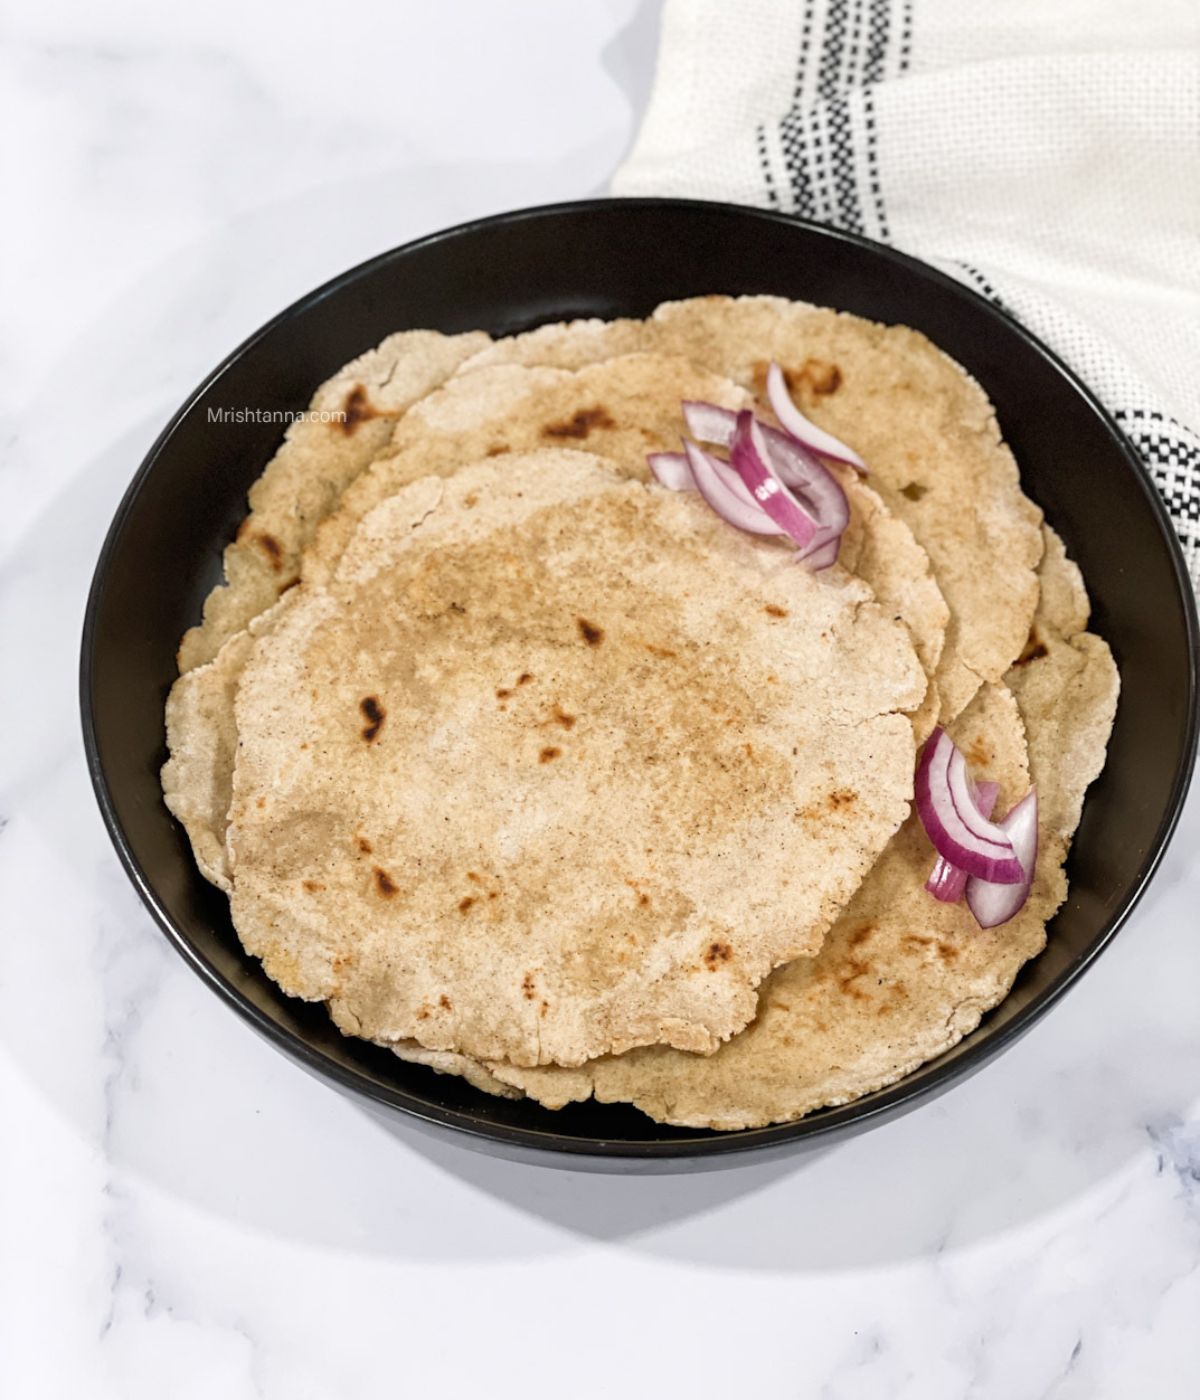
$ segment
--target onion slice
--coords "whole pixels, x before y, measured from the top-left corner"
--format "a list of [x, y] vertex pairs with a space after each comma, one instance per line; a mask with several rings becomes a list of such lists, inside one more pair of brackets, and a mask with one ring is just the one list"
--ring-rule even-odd
[[[968, 878], [967, 873], [939, 854], [924, 888], [941, 902], [958, 903], [965, 893]], [[991, 781], [983, 781], [975, 786], [973, 795], [976, 806], [983, 817], [990, 818], [999, 793], [999, 785]], [[1015, 887], [1003, 886], [1008, 889]]]
[[1022, 879], [1016, 883], [1001, 883], [977, 877], [968, 878], [966, 885], [966, 901], [979, 926], [985, 929], [994, 927], [1009, 920], [1024, 906], [1033, 881], [1038, 849], [1038, 800], [1034, 787], [1010, 812], [999, 826], [1010, 838], [1023, 870]]
[[695, 490], [696, 486], [687, 457], [684, 453], [655, 452], [647, 455], [647, 463], [658, 482], [667, 489], [675, 491]]
[[826, 466], [801, 445], [794, 442], [776, 429], [759, 424], [771, 463], [780, 479], [797, 493], [818, 521], [818, 533], [827, 539], [839, 537], [849, 523], [850, 512], [848, 500], [842, 486]]
[[699, 441], [726, 448], [731, 444], [737, 421], [737, 412], [706, 401], [683, 400], [682, 406], [683, 415], [689, 432]]
[[[809, 449], [778, 429], [760, 422], [758, 425], [775, 471], [781, 481], [802, 496], [804, 503], [818, 519], [820, 529], [830, 536], [843, 532], [849, 520], [849, 504], [840, 483]], [[706, 401], [683, 401], [683, 413], [688, 429], [695, 438], [717, 446], [728, 447], [732, 444], [739, 414]]]
[[760, 507], [776, 524], [776, 533], [786, 534], [794, 543], [802, 548], [810, 543], [817, 532], [818, 522], [805, 509], [780, 478], [774, 467], [759, 424], [749, 409], [738, 413], [737, 424], [732, 442], [730, 463]]
[[936, 850], [970, 876], [1005, 885], [1018, 884], [1026, 875], [1008, 833], [981, 815], [972, 796], [965, 758], [943, 728], [937, 727], [924, 746], [915, 779], [915, 802], [920, 819]]
[[765, 513], [730, 467], [714, 458], [689, 440], [684, 440], [687, 461], [696, 487], [710, 507], [728, 523], [747, 533], [762, 535], [779, 535], [781, 531], [777, 523]]
[[865, 474], [868, 469], [861, 457], [845, 444], [807, 418], [799, 409], [789, 394], [782, 369], [777, 362], [772, 362], [768, 370], [767, 381], [768, 400], [783, 429], [809, 450], [852, 466]]
[[[650, 453], [646, 460], [659, 483], [671, 490], [700, 489], [706, 500], [726, 520], [749, 534], [785, 534], [800, 546], [793, 558], [815, 572], [829, 567], [837, 561], [841, 537], [850, 517], [849, 503], [839, 481], [812, 452], [780, 430], [757, 421], [747, 409], [739, 413], [705, 401], [683, 401], [683, 412], [689, 433], [710, 444], [732, 448], [744, 422], [738, 462], [726, 463], [696, 447], [685, 443], [686, 454]], [[745, 507], [752, 506], [763, 519], [755, 521]], [[704, 484], [697, 480], [697, 461]]]

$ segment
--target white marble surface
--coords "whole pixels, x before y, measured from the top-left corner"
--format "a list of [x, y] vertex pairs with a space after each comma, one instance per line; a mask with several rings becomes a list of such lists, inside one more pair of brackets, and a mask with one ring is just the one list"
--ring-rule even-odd
[[165, 6], [130, 0], [99, 8], [46, 0], [7, 14], [0, 38], [0, 129], [4, 134], [0, 621], [0, 890], [0, 1393], [26, 1398], [364, 1400], [393, 1395], [729, 1395], [861, 1397], [1184, 1397], [1198, 1393], [1200, 1297], [1200, 796], [1193, 797], [1161, 875], [1118, 942], [1059, 1009], [1002, 1060], [922, 1111], [819, 1155], [695, 1178], [614, 1179], [519, 1167], [393, 1132], [283, 1060], [204, 990], [153, 928], [117, 867], [85, 780], [75, 701], [77, 641], [86, 586], [110, 514], [144, 450], [188, 388], [251, 328], [314, 283], [375, 251], [475, 213], [600, 191], [627, 146], [649, 82], [656, 23], [654, 0], [452, 0], [431, 4]]

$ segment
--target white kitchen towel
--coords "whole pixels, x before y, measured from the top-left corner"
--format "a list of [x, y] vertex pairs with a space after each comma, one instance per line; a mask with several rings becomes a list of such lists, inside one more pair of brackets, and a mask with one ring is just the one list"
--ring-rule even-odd
[[648, 111], [629, 159], [612, 181], [615, 194], [688, 195], [780, 209], [888, 242], [947, 270], [1007, 309], [1061, 354], [1107, 405], [1141, 454], [1174, 519], [1195, 584], [1200, 585], [1200, 3], [1193, 0], [814, 0], [666, 0], [656, 76]]

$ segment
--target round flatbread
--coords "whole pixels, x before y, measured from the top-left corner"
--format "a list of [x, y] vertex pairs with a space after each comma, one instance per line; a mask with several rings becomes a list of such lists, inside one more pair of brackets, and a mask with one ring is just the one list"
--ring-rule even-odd
[[[559, 441], [567, 424], [575, 440], [603, 451], [624, 475], [647, 480], [646, 451], [678, 445], [681, 399], [705, 397], [736, 408], [752, 401], [746, 391], [679, 358], [641, 355], [588, 367], [579, 373], [507, 367], [460, 376], [412, 408], [397, 431], [395, 450], [371, 466], [348, 491], [342, 508], [322, 525], [304, 567], [310, 582], [328, 579], [366, 512], [408, 483], [430, 473], [450, 475], [473, 456], [496, 455]], [[223, 888], [229, 888], [224, 847], [236, 736], [233, 704], [240, 673], [253, 648], [244, 636], [234, 636], [212, 662], [188, 672], [177, 682], [168, 704], [168, 742], [172, 758], [162, 774], [170, 808], [186, 827], [203, 874]], [[852, 516], [842, 542], [838, 563], [867, 582], [883, 610], [907, 625], [927, 677], [936, 673], [949, 615], [926, 555], [906, 525], [891, 514], [872, 487], [852, 470], [834, 468], [848, 496]], [[912, 719], [917, 742], [922, 742], [936, 722], [940, 702], [932, 683]], [[252, 624], [259, 635], [272, 624], [270, 612]]]
[[[364, 515], [404, 485], [427, 474], [452, 475], [465, 461], [558, 445], [578, 446], [609, 458], [625, 474], [637, 480], [650, 480], [647, 453], [679, 450], [683, 427], [681, 404], [687, 399], [701, 399], [734, 409], [753, 405], [753, 395], [733, 381], [700, 369], [679, 355], [632, 354], [573, 370], [507, 365], [461, 374], [413, 408], [395, 430], [391, 453], [383, 456], [348, 489], [339, 508], [323, 522], [303, 564], [305, 579], [319, 583], [331, 575]], [[929, 559], [906, 524], [895, 515], [872, 486], [852, 470], [834, 468], [850, 500], [852, 515], [838, 562], [867, 581], [881, 604], [908, 625], [928, 675], [938, 670], [950, 612], [934, 578]], [[933, 723], [922, 720], [918, 737], [923, 738]]]
[[845, 1103], [894, 1082], [956, 1043], [1006, 996], [1021, 965], [1043, 949], [1046, 922], [1066, 896], [1063, 865], [1089, 783], [1100, 773], [1115, 713], [1120, 681], [1110, 651], [1100, 638], [1077, 629], [1087, 624], [1088, 606], [1081, 579], [1057, 536], [1047, 529], [1040, 605], [1025, 653], [1002, 685], [984, 686], [951, 728], [977, 775], [1000, 782], [999, 810], [1005, 810], [1037, 782], [1041, 839], [1036, 880], [1026, 905], [1014, 919], [991, 930], [979, 930], [965, 905], [941, 905], [923, 890], [934, 856], [917, 817], [911, 815], [836, 922], [819, 954], [778, 969], [761, 987], [756, 1021], [712, 1056], [702, 1059], [657, 1046], [572, 1069], [524, 1069], [498, 1063], [474, 1067], [472, 1083], [496, 1093], [515, 1087], [553, 1108], [592, 1096], [604, 1102], [630, 1102], [658, 1120], [683, 1126], [735, 1129], [794, 1119], [820, 1107]]
[[338, 1024], [352, 1034], [527, 1065], [577, 1063], [656, 1041], [708, 1053], [752, 1016], [757, 983], [780, 961], [811, 952], [908, 811], [915, 746], [905, 711], [919, 704], [926, 683], [906, 629], [882, 612], [863, 584], [839, 569], [816, 576], [794, 566], [786, 545], [733, 532], [694, 496], [631, 483], [590, 455], [558, 451], [479, 463], [445, 480], [427, 476], [386, 500], [363, 520], [328, 587], [310, 587], [257, 644], [236, 696], [238, 751], [229, 837], [233, 918], [243, 942], [287, 992], [328, 1002]]

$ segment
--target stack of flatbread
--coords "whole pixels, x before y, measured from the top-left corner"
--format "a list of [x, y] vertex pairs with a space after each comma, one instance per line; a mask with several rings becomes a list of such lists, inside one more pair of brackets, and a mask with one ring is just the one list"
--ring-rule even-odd
[[[324, 384], [256, 485], [201, 623], [184, 636], [167, 712], [166, 803], [187, 830], [201, 872], [229, 895], [237, 935], [286, 993], [326, 1003], [339, 1028], [495, 1094], [528, 1096], [551, 1108], [587, 1098], [632, 1103], [660, 1122], [726, 1130], [787, 1120], [890, 1084], [969, 1033], [1046, 941], [1045, 924], [1065, 897], [1064, 858], [1111, 731], [1119, 681], [1107, 644], [1089, 632], [1084, 582], [1031, 501], [980, 386], [919, 333], [781, 299], [712, 297], [665, 304], [646, 320], [554, 324], [514, 338], [400, 332]], [[781, 539], [740, 534], [690, 492], [668, 492], [649, 476], [647, 453], [678, 450], [685, 399], [766, 412], [763, 380], [777, 360], [803, 412], [862, 454], [870, 475], [835, 467], [852, 509], [836, 566], [810, 573]], [[911, 807], [916, 754], [939, 722], [967, 755], [973, 777], [998, 782], [1003, 813], [1036, 782], [1042, 819], [1036, 876], [1026, 905], [1010, 922], [982, 931], [964, 904], [939, 904], [923, 888], [935, 855]]]

